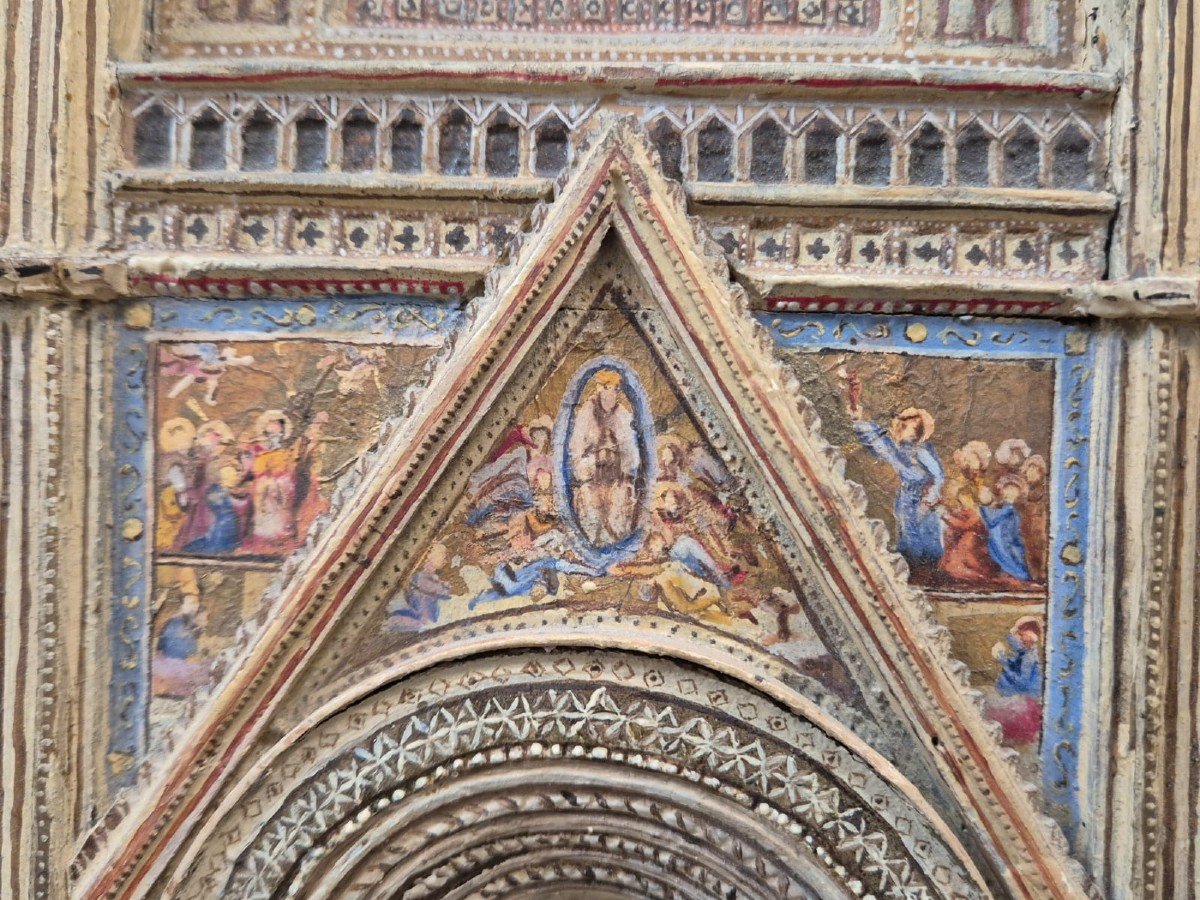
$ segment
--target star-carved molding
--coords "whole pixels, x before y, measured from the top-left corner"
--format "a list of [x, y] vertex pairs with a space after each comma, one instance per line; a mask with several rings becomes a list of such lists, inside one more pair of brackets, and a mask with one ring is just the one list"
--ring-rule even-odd
[[445, 366], [404, 425], [396, 430], [349, 500], [310, 542], [311, 548], [276, 599], [270, 621], [199, 716], [177, 752], [132, 807], [80, 884], [77, 896], [89, 898], [151, 896], [176, 852], [220, 803], [226, 781], [270, 724], [280, 698], [303, 682], [306, 665], [367, 583], [390, 540], [418, 510], [426, 490], [452, 462], [478, 420], [502, 394], [507, 376], [530, 351], [608, 236], [614, 234], [715, 399], [729, 412], [736, 439], [753, 452], [753, 463], [781, 512], [781, 520], [815, 562], [809, 585], [823, 602], [839, 605], [862, 647], [871, 654], [950, 795], [995, 863], [1005, 894], [1020, 898], [1083, 898], [1082, 869], [1068, 856], [1062, 838], [1039, 812], [946, 660], [946, 652], [878, 523], [867, 521], [862, 490], [844, 480], [838, 455], [821, 437], [794, 381], [773, 358], [771, 340], [751, 319], [744, 291], [730, 279], [729, 263], [701, 225], [689, 218], [682, 188], [663, 177], [648, 140], [630, 120], [601, 121], [575, 167], [560, 178], [553, 202], [534, 209], [529, 230], [513, 239], [507, 260], [491, 273]]

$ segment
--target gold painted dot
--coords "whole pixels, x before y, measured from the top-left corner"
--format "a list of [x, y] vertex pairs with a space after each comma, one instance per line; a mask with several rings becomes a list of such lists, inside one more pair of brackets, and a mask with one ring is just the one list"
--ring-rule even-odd
[[152, 310], [150, 304], [146, 303], [137, 303], [127, 307], [124, 314], [124, 321], [126, 326], [133, 329], [148, 329], [152, 323]]
[[1072, 542], [1065, 545], [1062, 549], [1060, 555], [1061, 559], [1066, 563], [1070, 565], [1077, 565], [1082, 561], [1083, 557], [1082, 553], [1078, 545]]
[[141, 537], [144, 531], [144, 524], [140, 519], [134, 518], [126, 519], [122, 525], [121, 532], [123, 537], [127, 540], [131, 541], [136, 540]]
[[919, 343], [925, 341], [928, 336], [928, 329], [924, 324], [917, 322], [913, 322], [906, 326], [905, 331], [905, 336], [910, 342]]

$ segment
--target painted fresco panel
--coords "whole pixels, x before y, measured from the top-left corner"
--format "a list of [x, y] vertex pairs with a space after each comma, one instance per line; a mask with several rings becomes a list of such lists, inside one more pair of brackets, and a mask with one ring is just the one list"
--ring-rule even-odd
[[457, 315], [424, 303], [388, 300], [244, 303], [169, 301], [126, 307], [120, 361], [126, 366], [117, 393], [124, 424], [117, 436], [124, 463], [118, 470], [117, 488], [125, 518], [114, 564], [124, 597], [114, 617], [114, 710], [110, 761], [114, 778], [121, 781], [139, 760], [161, 758], [264, 622], [269, 609], [270, 589], [285, 560], [303, 550], [312, 524], [330, 511], [338, 481], [378, 443], [383, 423], [406, 415], [441, 357]]
[[429, 630], [468, 619], [539, 608], [667, 617], [683, 624], [696, 621], [765, 647], [845, 700], [853, 700], [855, 688], [819, 633], [795, 578], [780, 554], [772, 527], [750, 508], [741, 481], [731, 473], [635, 323], [620, 309], [595, 309], [587, 315], [559, 362], [500, 436], [467, 482], [465, 492], [432, 542], [421, 549], [375, 633], [355, 648], [367, 659]]
[[1087, 487], [1092, 351], [1087, 332], [1053, 323], [1012, 324], [898, 317], [760, 314], [777, 341], [782, 357], [821, 416], [823, 433], [845, 456], [847, 477], [865, 487], [869, 515], [888, 524], [893, 549], [908, 563], [911, 583], [924, 589], [938, 622], [949, 628], [952, 654], [968, 666], [972, 685], [983, 694], [985, 716], [999, 726], [1003, 742], [1018, 752], [1020, 769], [1030, 778], [1043, 780], [1046, 796], [1070, 829], [1075, 823], [1076, 758], [1082, 710]]
[[374, 440], [379, 421], [393, 412], [403, 396], [395, 381], [419, 369], [432, 354], [431, 346], [397, 346], [328, 340], [159, 342], [155, 386], [156, 551], [161, 558], [174, 556], [277, 561], [301, 545], [312, 521], [328, 509], [328, 496], [336, 480]]
[[1053, 424], [1054, 362], [1043, 359], [1000, 361], [942, 358], [895, 353], [852, 353], [834, 348], [792, 357], [793, 371], [801, 378], [803, 393], [822, 410], [825, 437], [838, 445], [847, 460], [847, 475], [866, 488], [871, 517], [891, 521], [896, 548], [909, 564], [911, 582], [941, 595], [954, 596], [1001, 592], [1036, 602], [1045, 600], [1049, 505], [1046, 481]]

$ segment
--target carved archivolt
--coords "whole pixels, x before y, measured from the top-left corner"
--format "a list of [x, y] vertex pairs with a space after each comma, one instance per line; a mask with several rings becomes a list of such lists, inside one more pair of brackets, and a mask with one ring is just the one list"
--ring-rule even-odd
[[726, 896], [731, 888], [759, 897], [980, 897], [988, 893], [954, 837], [899, 775], [815, 709], [799, 713], [709, 671], [639, 654], [575, 649], [486, 656], [427, 670], [346, 705], [339, 713], [302, 725], [276, 745], [240, 783], [194, 845], [195, 858], [174, 880], [181, 897], [353, 896], [511, 896], [539, 886], [600, 882], [643, 896]]

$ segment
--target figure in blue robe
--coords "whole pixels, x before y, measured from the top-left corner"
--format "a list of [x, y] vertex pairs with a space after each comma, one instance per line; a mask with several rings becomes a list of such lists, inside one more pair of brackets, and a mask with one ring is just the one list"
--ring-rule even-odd
[[1009, 633], [1005, 638], [1011, 650], [1011, 654], [1000, 660], [1001, 672], [996, 681], [996, 691], [1004, 697], [1025, 696], [1040, 700], [1042, 692], [1042, 666], [1037, 646], [1025, 646], [1016, 635]]
[[669, 558], [680, 563], [695, 576], [710, 581], [722, 590], [728, 589], [730, 584], [709, 552], [694, 538], [689, 535], [681, 535], [673, 543], [668, 554]]
[[1005, 502], [1000, 505], [991, 507], [985, 506], [980, 508], [980, 513], [988, 529], [988, 545], [989, 555], [1005, 574], [1022, 581], [1031, 581], [1026, 559], [1026, 550], [1022, 536], [1020, 515], [1012, 503]]
[[440, 604], [452, 597], [451, 587], [434, 573], [422, 570], [412, 574], [403, 603], [390, 610], [388, 624], [389, 628], [394, 631], [418, 631], [437, 622], [440, 612]]
[[206, 533], [188, 543], [183, 549], [186, 553], [209, 554], [227, 553], [236, 549], [240, 543], [239, 524], [233, 501], [226, 489], [218, 485], [210, 485], [205, 494], [205, 501], [212, 517], [211, 525]]
[[157, 648], [161, 655], [170, 659], [185, 660], [195, 655], [198, 651], [201, 628], [192, 615], [187, 613], [180, 613], [169, 619], [165, 624], [159, 636]]
[[497, 567], [491, 580], [493, 587], [469, 601], [468, 607], [473, 610], [478, 604], [496, 601], [504, 598], [529, 594], [539, 581], [545, 585], [548, 595], [556, 594], [559, 586], [559, 575], [572, 574], [598, 577], [604, 574], [604, 569], [574, 563], [560, 558], [551, 556], [538, 559], [516, 568], [507, 562]]
[[875, 458], [891, 466], [899, 475], [900, 485], [894, 504], [897, 550], [911, 565], [936, 564], [943, 554], [942, 521], [936, 509], [944, 479], [944, 470], [935, 449], [927, 443], [917, 440], [895, 440], [882, 425], [870, 421], [854, 421], [854, 429], [861, 443]]

